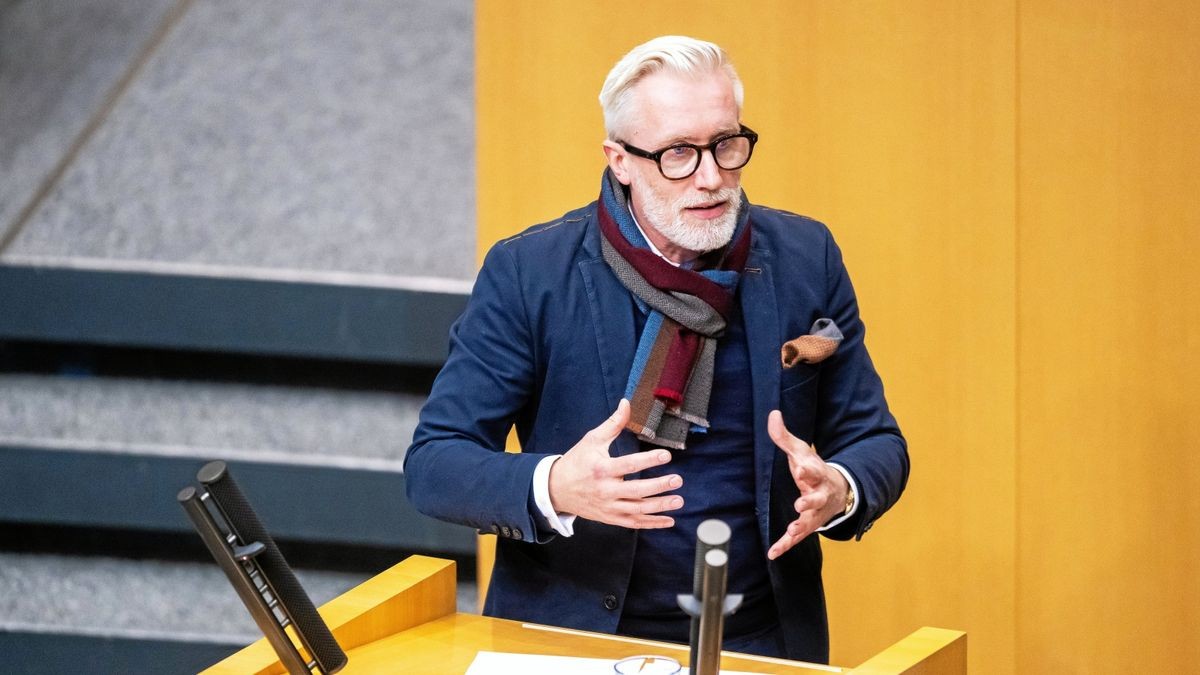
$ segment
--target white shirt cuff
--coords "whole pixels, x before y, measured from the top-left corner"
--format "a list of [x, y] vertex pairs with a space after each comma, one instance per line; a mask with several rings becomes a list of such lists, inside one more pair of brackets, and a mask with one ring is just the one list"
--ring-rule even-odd
[[853, 516], [858, 509], [861, 502], [858, 488], [850, 473], [845, 468], [838, 464], [830, 462], [829, 465], [839, 471], [846, 479], [850, 490], [854, 496], [854, 505], [850, 511], [839, 516], [825, 525], [817, 529], [817, 532], [823, 532], [835, 527]]
[[535, 503], [549, 527], [557, 533], [565, 537], [573, 536], [573, 526], [576, 515], [558, 514], [553, 508], [549, 493], [549, 477], [551, 466], [562, 455], [554, 455], [542, 459], [536, 467], [533, 476], [533, 490]]

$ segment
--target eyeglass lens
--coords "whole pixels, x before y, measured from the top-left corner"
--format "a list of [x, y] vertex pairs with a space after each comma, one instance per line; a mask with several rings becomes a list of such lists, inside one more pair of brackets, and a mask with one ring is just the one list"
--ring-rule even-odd
[[[679, 146], [667, 149], [660, 157], [660, 164], [663, 175], [669, 178], [685, 178], [698, 168], [701, 156], [701, 150], [692, 146]], [[717, 165], [722, 169], [733, 170], [740, 168], [748, 162], [751, 145], [750, 140], [744, 136], [732, 136], [717, 143], [711, 150]]]

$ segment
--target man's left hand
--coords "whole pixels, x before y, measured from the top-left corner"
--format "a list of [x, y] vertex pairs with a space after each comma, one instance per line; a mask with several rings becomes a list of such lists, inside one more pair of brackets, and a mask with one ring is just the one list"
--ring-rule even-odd
[[768, 432], [771, 439], [787, 456], [790, 473], [801, 494], [794, 504], [798, 517], [787, 526], [787, 532], [769, 548], [767, 555], [769, 559], [774, 560], [844, 511], [847, 494], [850, 488], [843, 474], [825, 462], [817, 453], [815, 447], [794, 436], [786, 429], [780, 411], [774, 410], [768, 416]]

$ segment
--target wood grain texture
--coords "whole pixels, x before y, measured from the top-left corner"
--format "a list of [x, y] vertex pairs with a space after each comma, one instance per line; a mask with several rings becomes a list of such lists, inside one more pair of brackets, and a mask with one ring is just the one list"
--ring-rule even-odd
[[[441, 675], [464, 672], [480, 650], [518, 653], [616, 659], [646, 653], [671, 656], [686, 664], [688, 650], [684, 646], [630, 640], [580, 632], [569, 634], [544, 631], [518, 622], [460, 613], [430, 622], [350, 652], [350, 664], [342, 671], [346, 675], [395, 672], [399, 669], [410, 675]], [[826, 675], [831, 671], [826, 667], [810, 667], [794, 662], [787, 664], [724, 656], [721, 667], [763, 673]]]
[[[450, 561], [420, 556], [412, 556], [321, 606], [319, 612], [343, 650], [349, 653], [355, 647], [373, 642], [455, 612], [456, 563]], [[263, 638], [203, 672], [209, 675], [253, 673], [263, 675], [286, 672], [269, 643]]]
[[751, 198], [825, 219], [842, 247], [867, 328], [867, 345], [884, 382], [888, 400], [909, 443], [912, 472], [904, 498], [859, 543], [823, 542], [833, 661], [858, 664], [919, 624], [949, 626], [972, 635], [971, 668], [984, 673], [1010, 662], [1014, 648], [1015, 428], [1015, 338], [1014, 13], [1010, 3], [905, 2], [901, 3], [804, 3], [788, 23], [765, 22], [764, 48], [736, 56], [742, 68], [773, 75], [750, 94], [771, 104], [771, 143], [783, 144], [775, 164], [752, 168], [787, 182], [748, 190]]
[[[455, 563], [421, 556], [413, 556], [324, 605], [320, 611], [350, 659], [342, 672], [346, 675], [403, 672], [412, 675], [441, 675], [465, 672], [480, 651], [485, 651], [617, 659], [645, 653], [672, 656], [685, 663], [689, 652], [686, 646], [543, 626], [455, 612]], [[880, 655], [871, 674], [901, 673], [923, 664], [954, 661], [961, 633], [924, 628]], [[223, 673], [281, 673], [285, 672], [264, 638], [203, 672], [215, 675]], [[764, 673], [792, 674], [842, 672], [842, 668], [727, 653], [722, 653], [721, 668]], [[929, 672], [956, 674], [966, 672], [961, 669]]]
[[1021, 4], [1019, 355], [1019, 446], [1017, 672], [1158, 673], [1193, 672], [1200, 659], [1200, 496], [1200, 423], [1196, 412], [1200, 397], [1200, 274], [1194, 266], [1200, 247], [1200, 6], [1193, 2], [1144, 3], [1116, 0], [1104, 3], [1042, 2]]
[[850, 673], [858, 675], [880, 675], [898, 673], [910, 675], [952, 675], [967, 673], [967, 636], [965, 632], [929, 627], [924, 627], [915, 632], [853, 669]]

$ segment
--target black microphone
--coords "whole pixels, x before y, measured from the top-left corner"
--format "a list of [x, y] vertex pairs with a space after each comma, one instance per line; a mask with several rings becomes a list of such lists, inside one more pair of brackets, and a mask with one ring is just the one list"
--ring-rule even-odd
[[[189, 486], [179, 493], [178, 499], [193, 522], [206, 544], [289, 671], [293, 673], [311, 673], [315, 666], [321, 673], [335, 673], [345, 666], [348, 659], [264, 526], [231, 476], [224, 462], [214, 461], [202, 466], [196, 478], [205, 490], [202, 494]], [[313, 662], [305, 663], [289, 640], [284, 630], [288, 625], [292, 626]], [[223, 520], [228, 532], [222, 532], [210, 508]]]

